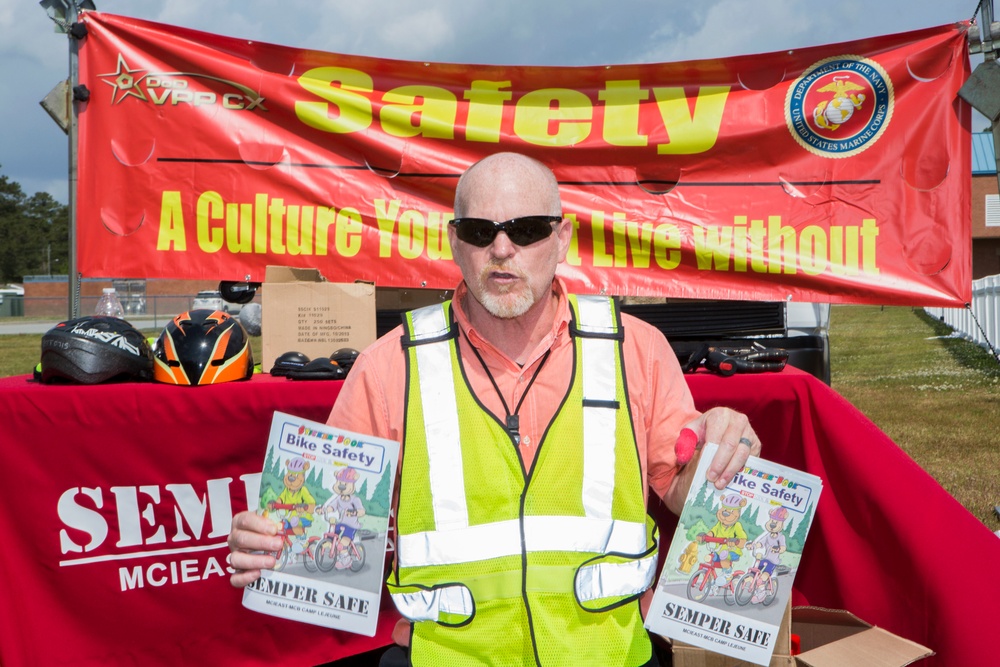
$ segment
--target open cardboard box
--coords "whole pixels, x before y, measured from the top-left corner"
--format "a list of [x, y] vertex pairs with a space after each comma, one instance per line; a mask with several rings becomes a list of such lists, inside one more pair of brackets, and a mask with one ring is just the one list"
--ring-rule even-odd
[[326, 357], [340, 348], [352, 348], [360, 351], [373, 342], [376, 336], [375, 311], [376, 307], [375, 286], [369, 283], [330, 283], [317, 269], [276, 266], [267, 266], [262, 291], [262, 370], [268, 373], [278, 356], [289, 351], [301, 352], [311, 359]]
[[[826, 609], [817, 607], [788, 607], [785, 612], [769, 667], [841, 667], [859, 665], [866, 667], [904, 667], [935, 653], [930, 649], [869, 624], [847, 611]], [[753, 663], [738, 660], [680, 642], [673, 641], [673, 667], [753, 667]], [[799, 635], [801, 651], [798, 655], [791, 655], [791, 634]]]

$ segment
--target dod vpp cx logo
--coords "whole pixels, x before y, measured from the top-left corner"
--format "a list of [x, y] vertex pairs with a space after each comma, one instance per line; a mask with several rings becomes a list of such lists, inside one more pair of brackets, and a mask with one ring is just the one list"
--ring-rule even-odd
[[263, 105], [264, 98], [252, 89], [239, 83], [205, 74], [192, 72], [153, 72], [129, 67], [123, 56], [119, 52], [116, 71], [98, 75], [101, 80], [113, 88], [112, 104], [118, 104], [130, 97], [159, 106], [189, 105], [195, 107], [219, 105], [226, 109], [251, 111], [257, 109], [268, 111]]
[[842, 55], [822, 60], [803, 73], [789, 88], [785, 103], [785, 116], [788, 129], [799, 144], [810, 152], [823, 157], [842, 158], [858, 154], [875, 143], [888, 125], [893, 113], [894, 95], [892, 83], [884, 69], [874, 61], [854, 55]]

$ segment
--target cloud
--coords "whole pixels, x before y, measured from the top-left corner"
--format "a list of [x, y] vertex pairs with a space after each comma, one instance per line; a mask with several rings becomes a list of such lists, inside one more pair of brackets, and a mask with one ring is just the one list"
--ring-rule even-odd
[[683, 60], [704, 59], [772, 52], [847, 41], [937, 26], [969, 18], [958, 12], [953, 4], [936, 0], [910, 0], [906, 2], [873, 2], [869, 0], [844, 0], [834, 3], [808, 3], [797, 0], [719, 0], [710, 5], [702, 4], [703, 13], [695, 30], [687, 30], [671, 19], [659, 24], [652, 37], [652, 45], [635, 55], [635, 62], [674, 62]]
[[[355, 2], [343, 0], [213, 0], [95, 0], [99, 10], [222, 35], [303, 48], [392, 59], [485, 64], [563, 66], [667, 62], [767, 52], [844, 41], [944, 24], [970, 18], [972, 1], [958, 8], [954, 0], [840, 0], [835, 3], [809, 3], [798, 0], [617, 0], [507, 0], [370, 0]], [[2, 173], [21, 183], [30, 194], [41, 189], [66, 202], [65, 186], [55, 187], [67, 172], [66, 137], [37, 103], [68, 73], [68, 38], [53, 31], [53, 25], [36, 2], [0, 0], [0, 128], [0, 162]]]

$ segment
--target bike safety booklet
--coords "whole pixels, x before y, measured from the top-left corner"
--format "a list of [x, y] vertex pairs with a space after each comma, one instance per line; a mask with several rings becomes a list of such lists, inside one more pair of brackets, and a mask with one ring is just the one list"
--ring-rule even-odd
[[258, 612], [374, 637], [379, 613], [393, 487], [399, 455], [398, 442], [350, 432], [276, 411], [273, 416], [262, 472], [257, 512], [277, 522], [284, 544], [273, 570], [264, 570], [260, 579], [244, 589], [243, 606]]
[[753, 456], [722, 492], [705, 478], [708, 467], [718, 448], [713, 442], [705, 446], [675, 532], [667, 550], [662, 569], [645, 622], [646, 629], [677, 641], [759, 665], [769, 664], [822, 486], [819, 477]]

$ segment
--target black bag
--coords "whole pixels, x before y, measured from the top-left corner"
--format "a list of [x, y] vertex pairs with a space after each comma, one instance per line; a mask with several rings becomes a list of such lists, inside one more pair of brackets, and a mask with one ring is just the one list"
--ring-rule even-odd
[[736, 373], [778, 372], [785, 367], [789, 355], [786, 350], [779, 348], [767, 348], [755, 342], [752, 346], [743, 348], [717, 347], [705, 345], [693, 354], [681, 368], [686, 373], [691, 373], [697, 370], [702, 364], [710, 371], [723, 376], [730, 376]]

